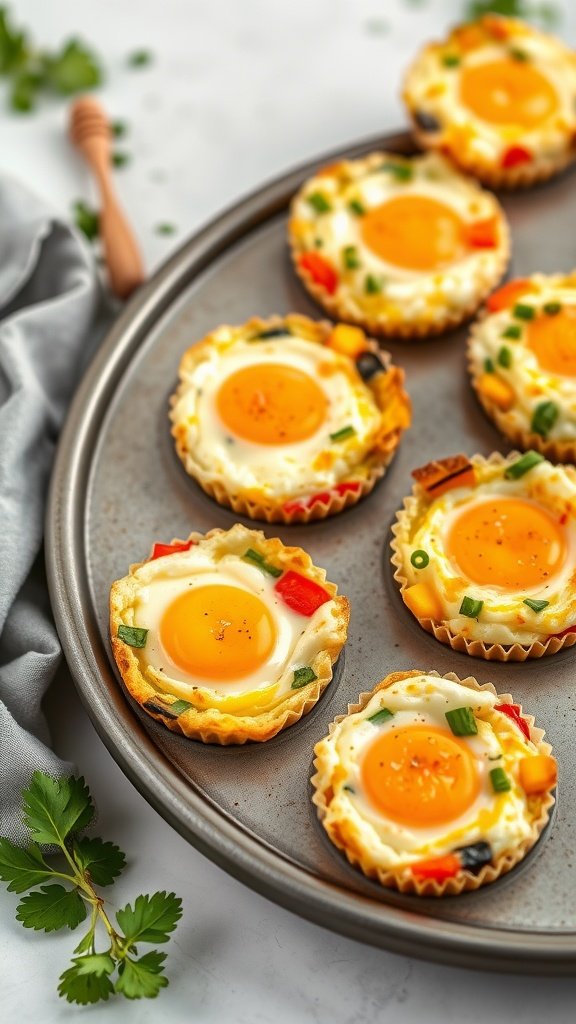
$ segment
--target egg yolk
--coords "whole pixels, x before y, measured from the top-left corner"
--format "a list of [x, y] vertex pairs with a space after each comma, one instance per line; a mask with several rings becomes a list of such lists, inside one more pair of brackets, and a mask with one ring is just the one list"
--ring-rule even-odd
[[541, 368], [552, 373], [567, 376], [576, 376], [576, 307], [564, 307], [559, 313], [553, 316], [542, 315], [530, 322], [527, 328], [526, 341], [527, 347], [533, 351]]
[[279, 363], [261, 363], [238, 370], [226, 379], [217, 394], [217, 407], [220, 418], [233, 435], [254, 443], [276, 445], [293, 443], [307, 439], [317, 431], [326, 418], [328, 402], [324, 391], [308, 374], [295, 367]]
[[265, 604], [256, 596], [245, 590], [234, 586], [213, 584], [190, 589], [176, 598], [165, 611], [160, 624], [160, 640], [165, 653], [179, 669], [201, 677], [223, 680], [240, 678], [261, 667], [275, 646], [276, 630], [273, 618]]
[[548, 511], [526, 500], [498, 496], [492, 499], [475, 502], [458, 514], [453, 521], [445, 542], [447, 553], [456, 564], [460, 574], [476, 584], [498, 587], [508, 591], [520, 592], [546, 583], [562, 566], [567, 555], [565, 535], [561, 526]]
[[361, 773], [364, 789], [374, 806], [395, 822], [415, 827], [423, 827], [446, 823], [457, 818], [471, 806], [479, 792], [481, 782], [474, 758], [469, 748], [447, 729], [429, 725], [410, 725], [405, 727], [384, 731], [369, 747], [362, 761]]
[[516, 126], [527, 129], [534, 128], [556, 111], [558, 104], [557, 94], [550, 82], [531, 64], [513, 59], [504, 59], [463, 67], [460, 77], [460, 98], [463, 104], [479, 118], [495, 125]]
[[404, 196], [399, 196], [375, 207], [362, 217], [360, 228], [362, 240], [371, 251], [388, 263], [407, 269], [418, 271], [427, 271], [439, 269], [461, 258], [465, 251], [463, 222], [449, 206], [435, 199], [420, 195], [411, 194]]

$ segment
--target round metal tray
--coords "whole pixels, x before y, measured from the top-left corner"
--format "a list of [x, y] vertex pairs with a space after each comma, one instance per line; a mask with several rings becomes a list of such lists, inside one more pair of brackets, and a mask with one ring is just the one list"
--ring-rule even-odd
[[[159, 813], [207, 856], [254, 889], [316, 923], [377, 946], [449, 963], [507, 971], [573, 973], [576, 963], [575, 750], [572, 738], [574, 649], [529, 664], [491, 664], [452, 653], [420, 629], [403, 606], [393, 582], [389, 561], [390, 523], [410, 485], [410, 469], [430, 459], [459, 451], [487, 453], [503, 445], [497, 432], [484, 417], [470, 390], [465, 369], [464, 330], [429, 342], [388, 345], [396, 362], [405, 367], [415, 420], [385, 478], [368, 499], [333, 519], [303, 527], [263, 527], [267, 533], [304, 547], [352, 601], [351, 635], [330, 688], [310, 715], [269, 743], [238, 748], [214, 748], [175, 736], [140, 712], [121, 689], [110, 655], [107, 626], [109, 584], [148, 553], [151, 542], [233, 524], [236, 516], [212, 502], [184, 473], [171, 447], [166, 408], [182, 351], [218, 323], [293, 311], [319, 315], [290, 268], [285, 238], [287, 204], [300, 183], [319, 163], [384, 147], [399, 152], [413, 151], [408, 135], [375, 139], [328, 155], [281, 178], [229, 210], [182, 247], [130, 303], [102, 347], [78, 391], [60, 443], [49, 501], [46, 550], [52, 603], [67, 660], [88, 713], [116, 761]], [[390, 671], [412, 667], [471, 674], [515, 695], [546, 730], [560, 761], [561, 790], [555, 818], [526, 862], [505, 878], [477, 893], [436, 901], [394, 895], [363, 877], [331, 846], [318, 823], [308, 790], [313, 747], [336, 715]], [[574, 176], [568, 173], [545, 186], [503, 199], [514, 237], [513, 274], [569, 269], [574, 241], [566, 226], [576, 219]]]

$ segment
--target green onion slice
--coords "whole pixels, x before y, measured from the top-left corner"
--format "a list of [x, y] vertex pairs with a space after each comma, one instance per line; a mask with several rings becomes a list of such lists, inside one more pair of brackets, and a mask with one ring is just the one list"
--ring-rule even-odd
[[372, 723], [372, 724], [377, 725], [382, 724], [388, 720], [393, 717], [393, 712], [388, 709], [389, 708], [384, 707], [366, 719]]
[[523, 603], [535, 612], [540, 612], [549, 605], [549, 602], [545, 600], [524, 599]]
[[179, 715], [188, 710], [193, 706], [191, 703], [185, 700], [177, 700], [170, 705], [169, 710], [175, 714]]
[[510, 324], [503, 332], [501, 336], [508, 339], [517, 340], [521, 337], [522, 331], [522, 327], [518, 324]]
[[352, 199], [348, 205], [349, 210], [353, 213], [359, 216], [363, 216], [365, 214], [366, 210], [362, 202], [358, 199]]
[[478, 618], [482, 609], [484, 601], [475, 599], [468, 596], [465, 596], [462, 601], [459, 611], [459, 613], [471, 618]]
[[295, 669], [294, 674], [293, 681], [291, 685], [292, 690], [301, 688], [317, 679], [317, 676], [311, 667], [308, 666]]
[[119, 625], [117, 634], [118, 638], [130, 646], [137, 648], [144, 648], [147, 640], [148, 630], [143, 628]]
[[316, 212], [320, 214], [332, 211], [332, 206], [322, 192], [314, 192], [306, 197], [307, 202], [311, 205]]
[[523, 50], [519, 48], [513, 47], [509, 51], [511, 57], [515, 60], [519, 62], [527, 62], [529, 59], [529, 55]]
[[543, 311], [548, 315], [552, 316], [557, 315], [561, 311], [562, 307], [561, 303], [557, 301], [553, 301], [543, 304]]
[[508, 479], [518, 479], [541, 462], [544, 461], [544, 456], [533, 450], [529, 450], [518, 460], [510, 465], [506, 470], [504, 476]]
[[485, 359], [484, 365], [484, 369], [486, 373], [495, 373], [495, 368], [494, 361], [489, 357]]
[[362, 265], [358, 253], [357, 246], [352, 245], [344, 247], [342, 254], [344, 265], [347, 269], [357, 269]]
[[445, 54], [442, 58], [442, 62], [443, 66], [448, 67], [457, 67], [461, 62], [461, 58], [456, 54]]
[[397, 180], [406, 182], [411, 180], [413, 176], [413, 170], [412, 166], [406, 163], [391, 161], [385, 161], [379, 168], [379, 170], [388, 172], [394, 176]]
[[536, 405], [532, 418], [531, 425], [531, 429], [536, 433], [543, 437], [547, 436], [557, 420], [559, 413], [559, 408], [553, 401], [545, 401]]
[[528, 321], [533, 319], [535, 315], [535, 311], [534, 307], [527, 304], [519, 303], [513, 307], [513, 314], [516, 318]]
[[365, 290], [367, 294], [377, 294], [381, 292], [383, 287], [383, 279], [373, 274], [368, 274], [365, 279]]
[[426, 551], [422, 549], [418, 549], [412, 552], [410, 560], [413, 566], [418, 569], [422, 569], [427, 567], [429, 563], [429, 557]]
[[468, 706], [458, 708], [445, 712], [445, 716], [452, 733], [457, 736], [465, 736], [477, 734], [478, 730], [477, 723], [472, 708]]
[[512, 363], [512, 353], [509, 347], [503, 345], [498, 352], [497, 360], [500, 366], [504, 368], [509, 368]]
[[250, 548], [241, 556], [243, 560], [251, 562], [263, 571], [276, 578], [282, 575], [283, 571], [284, 570], [267, 562], [262, 554]]
[[496, 767], [489, 772], [490, 778], [494, 792], [505, 792], [511, 790], [511, 783], [509, 778], [503, 768], [499, 767]]
[[342, 441], [354, 436], [356, 432], [355, 428], [351, 425], [348, 425], [329, 435], [331, 441], [336, 442]]

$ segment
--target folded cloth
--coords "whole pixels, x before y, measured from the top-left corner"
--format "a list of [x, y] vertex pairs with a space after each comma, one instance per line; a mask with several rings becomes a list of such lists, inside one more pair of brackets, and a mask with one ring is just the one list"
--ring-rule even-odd
[[56, 442], [73, 389], [95, 345], [98, 333], [94, 325], [101, 306], [101, 294], [92, 253], [70, 225], [58, 219], [46, 204], [15, 181], [0, 177], [0, 834], [22, 843], [27, 837], [21, 819], [22, 792], [35, 768], [57, 776], [73, 769], [50, 750], [48, 731], [40, 704], [60, 660], [61, 650], [49, 607], [40, 555], [48, 483]]

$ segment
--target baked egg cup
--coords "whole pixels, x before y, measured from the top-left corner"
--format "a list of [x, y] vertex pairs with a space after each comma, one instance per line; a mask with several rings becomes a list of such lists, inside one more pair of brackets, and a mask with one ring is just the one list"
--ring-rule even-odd
[[168, 544], [155, 544], [148, 560], [130, 566], [128, 575], [112, 584], [110, 599], [110, 626], [112, 651], [126, 690], [145, 712], [172, 731], [203, 742], [225, 745], [266, 741], [299, 720], [312, 709], [333, 677], [333, 666], [346, 640], [350, 605], [303, 550], [237, 524], [227, 531], [215, 529], [204, 535], [192, 532], [186, 540], [175, 540]]
[[576, 643], [576, 469], [571, 466], [554, 466], [533, 450], [523, 454], [459, 456], [438, 460], [414, 471], [413, 494], [406, 498], [392, 529], [392, 564], [403, 601], [421, 627], [454, 650], [487, 660], [518, 661], [553, 654]]
[[315, 746], [313, 799], [322, 825], [332, 842], [355, 867], [384, 886], [417, 895], [439, 897], [477, 889], [492, 882], [515, 867], [533, 847], [548, 822], [554, 799], [557, 766], [543, 732], [509, 694], [498, 695], [491, 682], [481, 685], [474, 677], [460, 678], [452, 673], [405, 671], [391, 673], [332, 722], [327, 736]]
[[441, 151], [459, 167], [493, 188], [519, 188], [546, 180], [566, 167], [574, 159], [576, 124], [576, 55], [562, 43], [520, 20], [487, 13], [476, 21], [457, 26], [443, 42], [427, 44], [412, 64], [405, 81], [403, 97], [412, 120], [414, 135], [423, 148]]
[[170, 415], [176, 451], [187, 473], [217, 502], [251, 518], [270, 522], [305, 523], [339, 513], [370, 493], [392, 459], [411, 418], [410, 402], [403, 386], [404, 374], [359, 327], [315, 321], [295, 313], [284, 317], [254, 318], [240, 326], [221, 326], [185, 352], [180, 364], [178, 389], [172, 398]]

